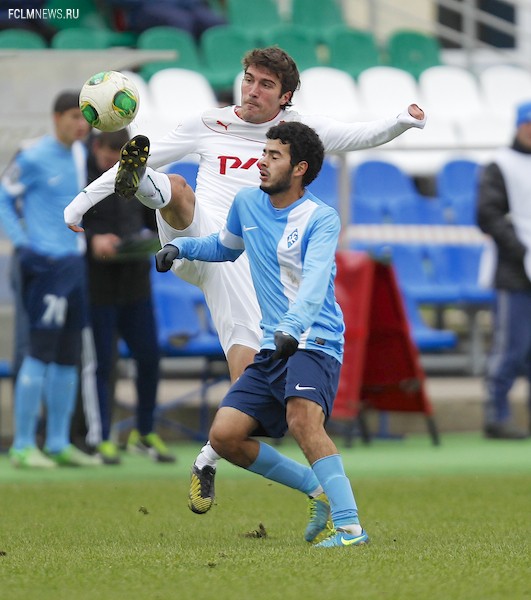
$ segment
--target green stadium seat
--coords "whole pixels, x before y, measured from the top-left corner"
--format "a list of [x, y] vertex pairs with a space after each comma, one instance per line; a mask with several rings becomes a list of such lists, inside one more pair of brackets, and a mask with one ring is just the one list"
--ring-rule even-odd
[[341, 3], [336, 0], [292, 0], [291, 20], [292, 24], [305, 29], [320, 38], [324, 31], [328, 28], [339, 25], [344, 24]]
[[63, 29], [57, 32], [52, 39], [51, 44], [52, 48], [58, 50], [96, 50], [110, 48], [113, 44], [113, 32], [105, 30], [85, 28], [71, 28], [69, 29]]
[[227, 0], [227, 15], [229, 23], [232, 27], [236, 27], [244, 29], [249, 33], [253, 33], [259, 40], [263, 31], [281, 24], [282, 20], [279, 13], [276, 0], [260, 0], [260, 2], [251, 2], [248, 0]]
[[162, 69], [171, 68], [178, 68], [198, 71], [202, 71], [202, 65], [199, 54], [198, 49], [193, 37], [188, 32], [174, 27], [164, 26], [150, 28], [146, 30], [139, 35], [137, 42], [137, 48], [143, 50], [175, 50], [176, 56], [173, 60], [149, 62], [141, 67], [140, 72], [144, 79], [148, 80], [153, 74]]
[[329, 59], [328, 66], [345, 71], [350, 74], [353, 78], [357, 78], [362, 71], [368, 68], [381, 65], [381, 59], [380, 52], [372, 32], [354, 29], [344, 25], [340, 25], [328, 29], [325, 34], [325, 41], [329, 51]]
[[440, 52], [441, 48], [439, 42], [434, 36], [417, 31], [407, 30], [399, 30], [390, 35], [387, 43], [388, 61], [388, 65], [408, 71], [417, 79], [423, 71], [430, 67], [441, 65]]
[[20, 29], [7, 29], [0, 32], [0, 49], [42, 49], [47, 47], [46, 40], [37, 33], [32, 31]]
[[256, 46], [256, 41], [253, 35], [247, 33], [242, 29], [229, 26], [218, 26], [207, 29], [202, 35], [200, 41], [200, 49], [203, 59], [205, 68], [204, 73], [211, 85], [217, 92], [226, 91], [232, 92], [235, 77], [242, 69], [242, 59], [245, 53]]
[[322, 66], [318, 56], [318, 46], [315, 38], [312, 33], [308, 31], [303, 27], [292, 25], [283, 25], [270, 29], [263, 37], [265, 45], [277, 45], [288, 53], [294, 59], [297, 64], [299, 72], [317, 66]]

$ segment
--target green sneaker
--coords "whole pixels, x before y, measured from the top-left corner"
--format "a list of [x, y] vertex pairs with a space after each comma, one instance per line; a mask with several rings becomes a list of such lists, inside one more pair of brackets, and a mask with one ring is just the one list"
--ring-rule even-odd
[[93, 455], [85, 454], [73, 445], [69, 445], [58, 453], [53, 453], [47, 452], [50, 459], [60, 466], [86, 467], [102, 465], [102, 459], [97, 455]]
[[115, 180], [115, 192], [126, 199], [132, 199], [136, 193], [146, 169], [147, 160], [149, 155], [150, 140], [145, 136], [141, 135], [137, 135], [130, 140], [122, 147], [119, 164]]
[[41, 468], [43, 469], [56, 468], [57, 464], [36, 447], [27, 447], [18, 451], [12, 447], [9, 451], [9, 457], [13, 466], [19, 468]]
[[327, 496], [323, 493], [314, 498], [309, 497], [309, 521], [305, 531], [304, 537], [307, 542], [314, 542], [321, 533], [327, 529], [327, 525], [330, 517], [330, 505]]
[[128, 438], [127, 447], [128, 452], [150, 456], [155, 462], [166, 463], [174, 463], [176, 459], [169, 451], [166, 445], [162, 440], [159, 435], [153, 432], [142, 437], [137, 430], [132, 430]]
[[119, 454], [117, 446], [112, 441], [106, 440], [100, 443], [97, 447], [97, 452], [101, 459], [104, 465], [115, 465], [120, 464], [121, 460]]

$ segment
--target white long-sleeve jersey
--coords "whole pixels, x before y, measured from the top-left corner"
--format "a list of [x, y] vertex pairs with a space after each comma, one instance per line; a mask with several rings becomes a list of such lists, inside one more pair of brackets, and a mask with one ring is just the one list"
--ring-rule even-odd
[[[200, 161], [196, 185], [196, 199], [203, 209], [222, 224], [225, 220], [235, 195], [243, 187], [259, 185], [258, 161], [262, 154], [268, 129], [283, 121], [301, 121], [314, 129], [320, 137], [327, 152], [343, 152], [365, 149], [386, 143], [412, 127], [423, 128], [426, 121], [413, 118], [406, 109], [395, 118], [367, 122], [347, 123], [316, 115], [302, 115], [292, 110], [281, 110], [275, 118], [265, 123], [255, 124], [244, 121], [236, 113], [234, 106], [207, 110], [200, 114], [186, 118], [173, 130], [160, 140], [151, 145], [148, 165], [155, 169], [168, 165], [190, 154], [199, 154]], [[116, 165], [84, 189], [93, 206], [114, 191], [114, 181], [117, 169]]]

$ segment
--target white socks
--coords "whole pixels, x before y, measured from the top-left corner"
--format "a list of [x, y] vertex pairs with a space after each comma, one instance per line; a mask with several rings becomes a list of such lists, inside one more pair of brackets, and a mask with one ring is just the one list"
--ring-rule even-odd
[[221, 458], [215, 451], [210, 444], [210, 442], [206, 442], [208, 443], [202, 448], [200, 453], [196, 459], [194, 465], [200, 470], [206, 466], [209, 466], [216, 470], [217, 462]]
[[362, 528], [360, 524], [352, 524], [350, 525], [343, 525], [337, 528], [337, 529], [342, 531], [347, 532], [355, 536], [358, 536], [362, 534]]
[[314, 491], [309, 494], [310, 499], [311, 498], [315, 498], [321, 494], [322, 494], [324, 490], [323, 489], [321, 485], [319, 485]]
[[137, 192], [136, 197], [140, 202], [149, 208], [154, 209], [160, 209], [167, 205], [171, 199], [171, 185], [169, 177], [166, 174], [156, 171], [147, 166], [145, 174], [141, 181]]

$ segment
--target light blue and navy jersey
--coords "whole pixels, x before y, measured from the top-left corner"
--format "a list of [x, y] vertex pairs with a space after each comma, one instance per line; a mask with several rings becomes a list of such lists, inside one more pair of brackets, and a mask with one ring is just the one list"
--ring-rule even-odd
[[[67, 148], [52, 136], [44, 136], [29, 147], [20, 151], [7, 169], [0, 184], [0, 220], [4, 230], [15, 247], [28, 247], [40, 254], [53, 257], [84, 253], [84, 237], [70, 230], [64, 225], [63, 210], [86, 183], [86, 150], [81, 142], [75, 142], [71, 148]], [[16, 204], [20, 198], [22, 208], [20, 214]]]
[[336, 211], [306, 191], [301, 199], [286, 208], [277, 209], [272, 206], [269, 196], [257, 188], [245, 188], [237, 194], [229, 211], [226, 224], [221, 232], [202, 238], [177, 238], [171, 242], [180, 249], [180, 256], [192, 260], [196, 259], [211, 262], [234, 260], [246, 249], [248, 255], [252, 277], [262, 315], [261, 327], [264, 334], [261, 348], [274, 349], [274, 331], [280, 330], [288, 333], [299, 341], [299, 348], [323, 351], [342, 361], [344, 330], [343, 315], [334, 295], [335, 255], [340, 229], [340, 220]]

